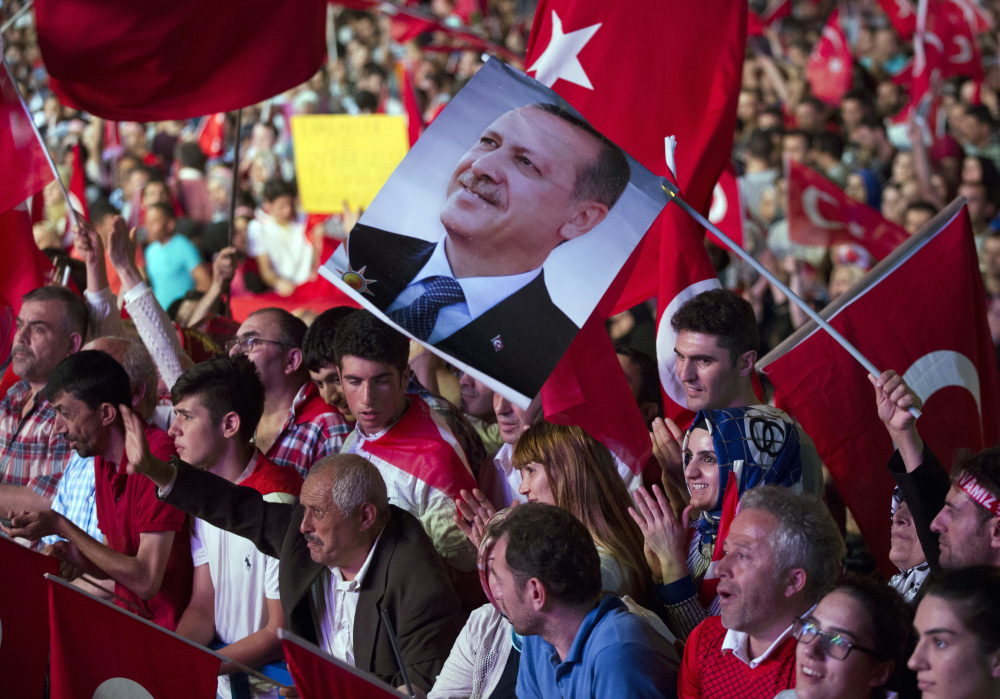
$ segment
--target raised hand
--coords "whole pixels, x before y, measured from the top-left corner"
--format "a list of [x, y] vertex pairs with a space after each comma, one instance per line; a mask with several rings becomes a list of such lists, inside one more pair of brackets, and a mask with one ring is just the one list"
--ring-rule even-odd
[[235, 257], [237, 251], [235, 247], [230, 247], [225, 248], [220, 251], [213, 262], [213, 274], [212, 283], [220, 288], [225, 282], [230, 281], [234, 278], [236, 268]]
[[108, 239], [108, 254], [114, 267], [120, 272], [124, 268], [134, 267], [136, 250], [136, 227], [129, 230], [126, 223], [122, 217], [116, 216], [113, 222], [113, 228]]
[[922, 406], [921, 400], [896, 372], [889, 370], [884, 372], [876, 379], [873, 375], [869, 374], [868, 378], [875, 388], [875, 396], [879, 417], [891, 433], [897, 433], [907, 431], [915, 427], [916, 420], [909, 411], [912, 406], [919, 410]]
[[145, 434], [145, 424], [139, 416], [134, 413], [130, 407], [120, 404], [119, 409], [122, 416], [126, 436], [125, 443], [125, 451], [128, 463], [127, 468], [127, 474], [145, 473], [148, 469], [144, 467], [151, 458], [149, 447]]

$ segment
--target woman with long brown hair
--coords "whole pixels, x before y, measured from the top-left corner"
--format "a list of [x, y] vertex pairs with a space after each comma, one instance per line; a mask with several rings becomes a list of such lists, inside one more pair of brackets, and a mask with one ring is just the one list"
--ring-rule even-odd
[[583, 523], [594, 538], [601, 560], [603, 587], [621, 596], [628, 595], [642, 606], [648, 602], [651, 574], [643, 552], [643, 534], [627, 512], [632, 502], [609, 450], [579, 427], [540, 423], [529, 428], [519, 439], [513, 451], [512, 465], [523, 473], [520, 492], [530, 500], [552, 504], [567, 510]]

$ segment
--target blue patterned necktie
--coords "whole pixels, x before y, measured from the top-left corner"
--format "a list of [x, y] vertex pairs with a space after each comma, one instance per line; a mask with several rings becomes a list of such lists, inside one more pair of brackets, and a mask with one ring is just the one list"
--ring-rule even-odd
[[409, 331], [419, 340], [426, 341], [432, 333], [440, 310], [446, 306], [465, 301], [465, 297], [461, 287], [454, 278], [446, 276], [434, 276], [423, 281], [424, 291], [414, 302], [405, 307], [391, 312], [387, 315], [391, 320]]

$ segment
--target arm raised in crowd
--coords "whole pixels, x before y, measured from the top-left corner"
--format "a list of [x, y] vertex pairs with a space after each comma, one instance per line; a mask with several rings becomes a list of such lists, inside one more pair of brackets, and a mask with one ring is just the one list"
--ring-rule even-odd
[[88, 308], [91, 337], [110, 336], [123, 336], [123, 328], [114, 295], [109, 286], [105, 258], [104, 246], [100, 236], [90, 223], [81, 218], [79, 227], [74, 237], [74, 246], [86, 266], [87, 287], [84, 293]]
[[125, 307], [135, 324], [139, 334], [150, 353], [165, 384], [169, 389], [185, 369], [194, 364], [182, 348], [178, 337], [169, 318], [153, 296], [152, 291], [145, 283], [134, 261], [136, 249], [134, 240], [135, 230], [129, 231], [122, 217], [116, 217], [109, 241], [109, 257], [122, 282], [121, 293], [125, 303]]

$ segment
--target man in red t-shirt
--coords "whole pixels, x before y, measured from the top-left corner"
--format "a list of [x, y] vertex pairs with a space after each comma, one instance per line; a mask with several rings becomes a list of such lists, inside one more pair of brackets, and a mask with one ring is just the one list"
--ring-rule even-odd
[[721, 600], [721, 617], [707, 617], [691, 634], [686, 643], [678, 686], [680, 699], [772, 699], [778, 692], [795, 687], [795, 639], [792, 633], [793, 620], [807, 613], [835, 583], [846, 548], [837, 528], [824, 504], [817, 497], [776, 486], [759, 486], [742, 497], [739, 514], [734, 518], [724, 542], [725, 555], [718, 563], [717, 572], [720, 579], [717, 590]]
[[[12, 528], [3, 530], [9, 535], [35, 540], [54, 533], [64, 539], [49, 550], [64, 561], [63, 574], [71, 579], [85, 573], [99, 579], [115, 580], [116, 604], [173, 631], [191, 596], [192, 562], [185, 514], [155, 498], [155, 486], [145, 478], [128, 475], [121, 407], [132, 405], [129, 378], [122, 366], [104, 351], [88, 350], [72, 354], [55, 367], [43, 392], [56, 411], [55, 428], [82, 457], [95, 457], [95, 492], [99, 527], [104, 536], [104, 543], [97, 541], [60, 514], [47, 509], [13, 517]], [[172, 439], [157, 427], [147, 426], [145, 431], [152, 453], [165, 460], [176, 454]]]

